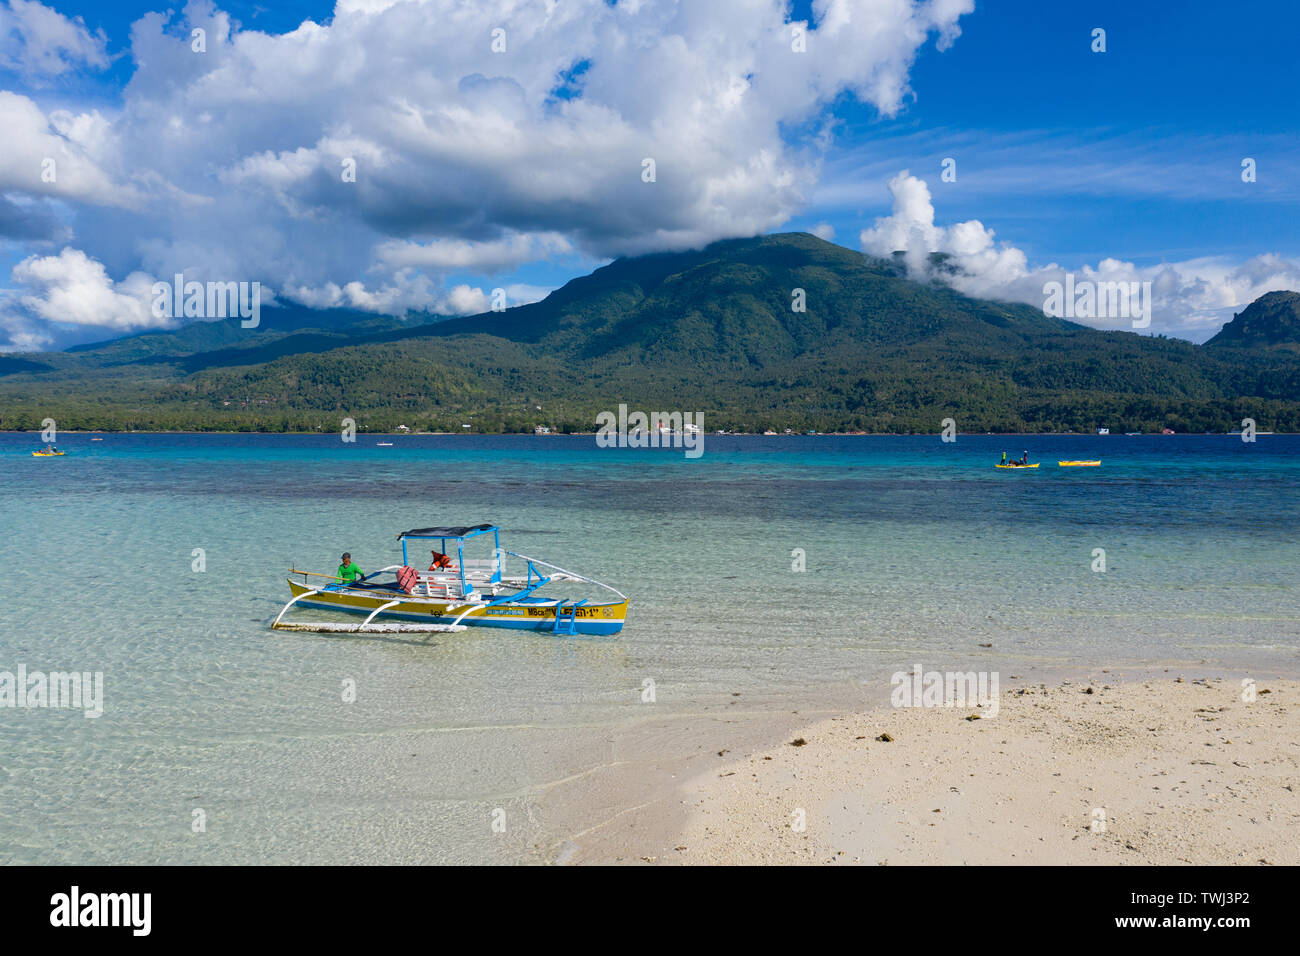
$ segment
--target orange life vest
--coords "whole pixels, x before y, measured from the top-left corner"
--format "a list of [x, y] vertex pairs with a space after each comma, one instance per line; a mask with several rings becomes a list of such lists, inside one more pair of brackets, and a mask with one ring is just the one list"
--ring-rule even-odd
[[398, 571], [396, 576], [399, 587], [407, 594], [411, 594], [418, 582], [418, 573], [415, 568], [407, 566], [402, 566]]

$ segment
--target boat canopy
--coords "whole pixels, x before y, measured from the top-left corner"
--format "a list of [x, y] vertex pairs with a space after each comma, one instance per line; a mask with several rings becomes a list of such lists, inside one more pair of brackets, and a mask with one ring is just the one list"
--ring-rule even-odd
[[418, 538], [465, 538], [497, 531], [497, 527], [490, 524], [482, 524], [475, 526], [453, 527], [437, 527], [409, 530], [401, 533], [397, 536], [399, 540], [407, 537]]

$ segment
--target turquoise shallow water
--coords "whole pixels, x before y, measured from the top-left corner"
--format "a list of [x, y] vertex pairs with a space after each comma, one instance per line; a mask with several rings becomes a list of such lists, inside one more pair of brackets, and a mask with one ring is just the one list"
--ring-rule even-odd
[[[45, 862], [496, 861], [537, 858], [545, 826], [531, 817], [538, 783], [569, 772], [566, 737], [643, 718], [642, 681], [655, 680], [658, 708], [671, 709], [733, 692], [794, 698], [816, 684], [880, 680], [919, 661], [928, 669], [1202, 665], [1241, 675], [1300, 672], [1300, 437], [1163, 436], [975, 437], [709, 437], [698, 461], [677, 450], [598, 449], [592, 437], [395, 437], [391, 448], [318, 436], [63, 435], [64, 459], [32, 459], [35, 435], [0, 435], [6, 576], [0, 619], [0, 669], [103, 671], [105, 714], [0, 708], [0, 860]], [[609, 581], [632, 599], [628, 625], [616, 640], [477, 631], [415, 639], [272, 633], [266, 626], [285, 599], [288, 566], [330, 571], [346, 549], [368, 570], [396, 562], [394, 534], [409, 527], [486, 521], [503, 526], [503, 546]], [[1028, 448], [1042, 469], [999, 473], [992, 461]], [[1056, 469], [1057, 458], [1102, 458], [1102, 469]], [[498, 806], [515, 822], [501, 835], [488, 822]], [[1107, 572], [1092, 571], [1094, 548], [1106, 549]], [[194, 809], [206, 812], [207, 833], [191, 832]], [[792, 571], [792, 550], [805, 551], [807, 572]], [[193, 549], [206, 551], [206, 571], [191, 570]], [[355, 682], [356, 702], [342, 701], [343, 682]]]

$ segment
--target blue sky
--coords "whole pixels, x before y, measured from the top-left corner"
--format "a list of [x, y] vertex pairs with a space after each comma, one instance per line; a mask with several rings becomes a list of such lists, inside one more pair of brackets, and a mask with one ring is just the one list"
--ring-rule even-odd
[[[1061, 271], [1155, 282], [1159, 304], [1152, 330], [1201, 340], [1263, 290], [1300, 286], [1300, 160], [1296, 153], [1294, 37], [1300, 32], [1300, 7], [1259, 2], [1177, 4], [993, 2], [948, 1], [949, 15], [917, 8], [926, 41], [916, 46], [905, 23], [860, 24], [876, 15], [869, 0], [796, 2], [783, 20], [811, 19], [812, 54], [803, 61], [773, 58], [769, 33], [725, 20], [724, 4], [678, 7], [668, 0], [633, 13], [572, 2], [564, 24], [539, 23], [459, 12], [452, 0], [361, 12], [306, 2], [194, 5], [131, 31], [152, 3], [54, 3], [54, 10], [86, 31], [83, 53], [63, 53], [67, 68], [40, 70], [25, 62], [13, 23], [22, 0], [0, 0], [0, 88], [32, 105], [31, 156], [66, 146], [82, 188], [41, 189], [0, 163], [0, 193], [27, 222], [0, 240], [0, 347], [55, 347], [122, 334], [147, 324], [127, 302], [152, 278], [179, 268], [211, 278], [260, 278], [286, 300], [373, 310], [477, 311], [494, 286], [526, 301], [619, 254], [695, 245], [726, 235], [807, 229], [864, 250], [910, 230], [927, 249], [959, 252], [971, 293], [1030, 302]], [[333, 167], [350, 149], [375, 158], [362, 168], [384, 170], [349, 193], [333, 193]], [[638, 151], [660, 151], [661, 189], [652, 198], [637, 177], [620, 172]], [[486, 55], [486, 32], [499, 21], [513, 30], [509, 56]], [[207, 24], [214, 46], [203, 59], [188, 56], [189, 27]], [[557, 108], [554, 77], [580, 63], [579, 78]], [[730, 64], [727, 31], [759, 51]], [[216, 10], [226, 12], [239, 28], [223, 43]], [[767, 29], [784, 29], [776, 0], [751, 0], [775, 9]], [[847, 10], [863, 34], [828, 23]], [[729, 106], [727, 71], [746, 90]], [[1240, 178], [1245, 156], [1258, 164], [1255, 183]], [[354, 51], [359, 72], [325, 91], [347, 67]], [[939, 179], [944, 158], [956, 160], [956, 181]], [[1106, 52], [1091, 51], [1093, 29], [1105, 29]], [[283, 38], [309, 18], [323, 30]], [[627, 41], [653, 51], [625, 63]], [[75, 311], [84, 305], [86, 322], [54, 320]], [[546, 181], [571, 168], [574, 182]]]
[[[1294, 257], [1300, 250], [1297, 79], [1294, 39], [1300, 32], [1300, 5], [1248, 1], [1231, 4], [1191, 0], [1174, 4], [1121, 2], [983, 2], [962, 23], [962, 37], [946, 52], [924, 48], [912, 73], [915, 98], [903, 115], [885, 120], [853, 102], [837, 110], [846, 123], [829, 164], [835, 182], [877, 186], [874, 203], [849, 206], [833, 191], [804, 225], [825, 218], [843, 234], [880, 211], [886, 200], [883, 183], [863, 183], [855, 170], [900, 167], [929, 177], [936, 192], [939, 163], [948, 155], [958, 159], [958, 181], [935, 196], [944, 219], [979, 218], [1037, 259], [1073, 262], [1116, 256], [1146, 264], [1211, 255], [1251, 256], [1266, 249]], [[1258, 160], [1258, 182], [1242, 184], [1240, 162], [1246, 156]], [[1092, 53], [1089, 39], [1095, 26], [1107, 30], [1105, 54]], [[1079, 166], [1089, 166], [1087, 177], [1075, 177]]]

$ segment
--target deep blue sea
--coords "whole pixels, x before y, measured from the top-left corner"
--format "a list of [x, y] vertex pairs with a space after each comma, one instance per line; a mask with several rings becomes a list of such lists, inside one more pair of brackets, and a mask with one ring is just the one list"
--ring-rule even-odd
[[[78, 670], [105, 674], [104, 713], [0, 707], [0, 862], [477, 862], [534, 858], [540, 838], [520, 826], [496, 839], [484, 808], [526, 809], [540, 785], [571, 768], [557, 755], [567, 734], [644, 718], [644, 681], [654, 680], [657, 708], [687, 707], [721, 694], [796, 700], [820, 685], [880, 681], [897, 669], [993, 666], [1004, 670], [1197, 667], [1240, 676], [1300, 673], [1300, 436], [1044, 436], [876, 437], [707, 435], [698, 460], [677, 449], [598, 449], [593, 436], [394, 436], [148, 435], [61, 435], [65, 458], [32, 458], [36, 434], [0, 434], [4, 591], [0, 614], [0, 670]], [[332, 571], [344, 549], [366, 570], [399, 562], [395, 534], [410, 527], [496, 522], [504, 546], [609, 582], [631, 598], [628, 625], [616, 639], [575, 639], [514, 632], [377, 636], [271, 632], [267, 625], [287, 598], [286, 569]], [[1005, 473], [991, 465], [1027, 450], [1040, 469]], [[1101, 468], [1061, 469], [1056, 460], [1095, 458]]]

